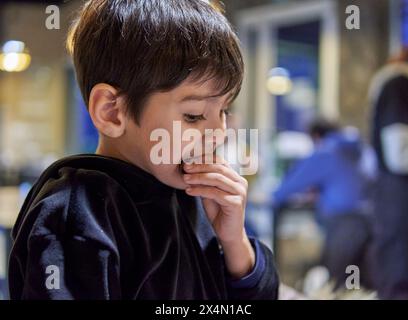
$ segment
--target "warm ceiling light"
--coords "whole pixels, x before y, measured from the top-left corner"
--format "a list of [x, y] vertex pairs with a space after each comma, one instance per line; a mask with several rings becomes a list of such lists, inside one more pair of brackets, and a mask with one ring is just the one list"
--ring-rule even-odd
[[23, 71], [29, 67], [31, 61], [31, 57], [24, 43], [20, 41], [10, 40], [5, 43], [2, 48], [0, 52], [0, 70], [8, 72], [18, 72]]
[[289, 71], [283, 68], [274, 68], [269, 71], [266, 86], [268, 90], [271, 94], [279, 96], [284, 95], [286, 95], [291, 92], [293, 85], [291, 78], [290, 80], [290, 75]]

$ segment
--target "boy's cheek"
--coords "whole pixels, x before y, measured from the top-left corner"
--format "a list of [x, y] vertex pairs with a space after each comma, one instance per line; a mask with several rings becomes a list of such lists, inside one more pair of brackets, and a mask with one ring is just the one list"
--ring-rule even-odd
[[174, 164], [176, 165], [170, 164], [160, 164], [158, 165], [154, 165], [152, 169], [152, 173], [158, 180], [167, 185], [174, 188], [184, 190], [188, 187], [183, 178], [183, 170], [181, 165]]

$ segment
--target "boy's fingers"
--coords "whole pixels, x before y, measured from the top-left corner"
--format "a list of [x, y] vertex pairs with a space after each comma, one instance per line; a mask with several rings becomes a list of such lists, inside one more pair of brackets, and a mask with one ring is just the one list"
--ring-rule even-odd
[[186, 193], [192, 196], [198, 196], [216, 201], [219, 205], [223, 206], [238, 205], [242, 205], [242, 199], [240, 196], [232, 195], [226, 192], [216, 188], [207, 186], [192, 186], [186, 189]]
[[183, 168], [187, 173], [205, 173], [216, 172], [221, 174], [229, 178], [234, 181], [239, 182], [243, 182], [244, 178], [243, 178], [236, 172], [231, 168], [223, 164], [185, 164]]
[[198, 157], [192, 158], [181, 157], [184, 163], [197, 164], [213, 164], [228, 165], [228, 164], [225, 159], [214, 154], [207, 154]]
[[232, 194], [236, 194], [245, 195], [246, 191], [244, 187], [240, 184], [230, 179], [224, 175], [219, 173], [210, 172], [208, 173], [204, 173], [186, 174], [183, 176], [184, 180], [187, 184], [204, 185], [216, 187], [224, 191], [228, 192]]

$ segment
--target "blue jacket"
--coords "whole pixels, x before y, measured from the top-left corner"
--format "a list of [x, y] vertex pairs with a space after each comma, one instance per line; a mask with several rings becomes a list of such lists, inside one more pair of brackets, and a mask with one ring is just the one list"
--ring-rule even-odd
[[360, 169], [359, 161], [362, 151], [362, 144], [359, 138], [355, 136], [350, 136], [339, 132], [328, 135], [316, 148], [312, 155], [307, 158], [300, 161], [285, 178], [280, 186], [274, 194], [274, 204], [279, 207], [290, 198], [293, 194], [305, 191], [310, 188], [318, 189], [320, 196], [317, 204], [318, 212], [323, 216], [353, 212], [359, 210], [364, 199], [364, 193], [365, 179]]

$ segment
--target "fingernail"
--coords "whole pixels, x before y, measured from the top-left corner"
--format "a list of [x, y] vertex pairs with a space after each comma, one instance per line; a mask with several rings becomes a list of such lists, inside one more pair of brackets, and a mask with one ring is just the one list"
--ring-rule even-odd
[[191, 188], [187, 188], [186, 191], [187, 193], [191, 193], [192, 189]]
[[191, 176], [189, 175], [184, 175], [184, 179], [188, 181], [191, 180]]

